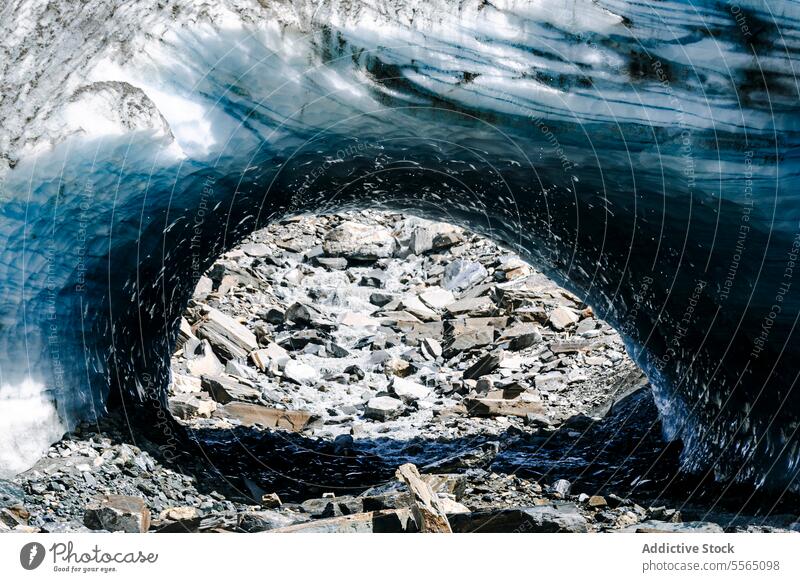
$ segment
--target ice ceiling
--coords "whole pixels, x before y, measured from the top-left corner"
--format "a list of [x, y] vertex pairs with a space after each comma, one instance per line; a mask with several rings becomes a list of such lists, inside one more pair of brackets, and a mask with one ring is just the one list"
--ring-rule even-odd
[[585, 300], [624, 334], [629, 350], [649, 374], [670, 435], [684, 440], [684, 464], [690, 470], [713, 470], [718, 478], [797, 490], [800, 350], [798, 331], [800, 216], [798, 191], [800, 4], [780, 1], [646, 3], [623, 0], [311, 0], [127, 1], [10, 0], [0, 11], [0, 472], [18, 472], [75, 420], [102, 413], [109, 393], [122, 393], [133, 411], [157, 424], [164, 419], [163, 394], [179, 317], [199, 275], [225, 249], [275, 217], [361, 207], [398, 209], [464, 225], [507, 244]]

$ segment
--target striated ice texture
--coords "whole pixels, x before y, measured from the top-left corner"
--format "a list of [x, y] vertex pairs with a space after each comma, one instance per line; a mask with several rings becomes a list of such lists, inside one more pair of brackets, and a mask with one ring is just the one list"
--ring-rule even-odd
[[0, 472], [17, 472], [66, 426], [101, 413], [110, 395], [121, 394], [128, 412], [161, 424], [170, 350], [181, 313], [201, 272], [246, 234], [280, 216], [364, 207], [389, 208], [465, 225], [512, 247], [582, 298], [619, 329], [652, 381], [669, 435], [684, 440], [684, 464], [691, 471], [714, 470], [715, 477], [798, 491], [800, 338], [796, 329], [800, 302], [799, 101], [800, 4], [793, 2], [636, 2], [624, 0], [465, 0], [217, 1], [9, 0], [0, 16]]

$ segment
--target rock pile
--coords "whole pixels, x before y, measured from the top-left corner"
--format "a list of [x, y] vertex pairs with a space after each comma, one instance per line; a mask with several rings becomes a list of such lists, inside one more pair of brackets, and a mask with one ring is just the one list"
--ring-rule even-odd
[[450, 439], [476, 434], [499, 434], [510, 426], [557, 425], [564, 419], [593, 410], [608, 399], [611, 385], [635, 366], [626, 356], [620, 337], [577, 298], [531, 268], [516, 255], [483, 238], [450, 225], [397, 215], [372, 213], [292, 219], [256, 233], [241, 247], [222, 256], [200, 281], [182, 324], [179, 345], [174, 357], [170, 404], [173, 413], [191, 426], [224, 428], [242, 423], [299, 430], [308, 435], [333, 439], [346, 433], [359, 438], [381, 436], [400, 439], [435, 435]]

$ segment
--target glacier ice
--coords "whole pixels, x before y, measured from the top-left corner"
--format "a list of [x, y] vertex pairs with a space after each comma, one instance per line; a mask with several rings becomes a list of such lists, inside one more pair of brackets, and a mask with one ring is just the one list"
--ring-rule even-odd
[[[7, 473], [31, 461], [39, 444], [78, 419], [101, 413], [110, 393], [120, 392], [144, 417], [163, 415], [163, 390], [177, 322], [200, 272], [247, 233], [281, 216], [368, 206], [390, 208], [458, 223], [505, 242], [583, 298], [624, 334], [630, 351], [651, 377], [668, 431], [684, 441], [684, 464], [689, 470], [713, 470], [718, 478], [797, 489], [800, 402], [795, 385], [800, 369], [797, 253], [800, 249], [798, 86], [795, 74], [800, 46], [800, 5], [793, 2], [639, 2], [632, 0], [267, 0], [86, 2], [11, 0], [2, 9], [0, 129], [0, 409], [3, 429], [0, 462]], [[32, 431], [38, 434], [27, 451], [9, 452]]]

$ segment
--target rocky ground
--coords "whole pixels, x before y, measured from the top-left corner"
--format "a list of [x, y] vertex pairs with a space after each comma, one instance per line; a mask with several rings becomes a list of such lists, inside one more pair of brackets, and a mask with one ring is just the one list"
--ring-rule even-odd
[[251, 531], [729, 531], [799, 529], [796, 516], [780, 507], [735, 511], [714, 504], [715, 487], [676, 478], [679, 444], [662, 442], [656, 412], [645, 378], [626, 354], [620, 336], [575, 297], [493, 242], [448, 225], [392, 214], [374, 212], [288, 220], [261, 231], [224, 256], [200, 279], [181, 326], [169, 396], [170, 411], [186, 428], [199, 453], [167, 460], [156, 445], [140, 437], [135, 443], [119, 413], [67, 435], [34, 468], [0, 485], [0, 530]]

